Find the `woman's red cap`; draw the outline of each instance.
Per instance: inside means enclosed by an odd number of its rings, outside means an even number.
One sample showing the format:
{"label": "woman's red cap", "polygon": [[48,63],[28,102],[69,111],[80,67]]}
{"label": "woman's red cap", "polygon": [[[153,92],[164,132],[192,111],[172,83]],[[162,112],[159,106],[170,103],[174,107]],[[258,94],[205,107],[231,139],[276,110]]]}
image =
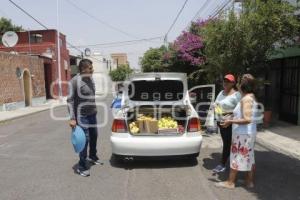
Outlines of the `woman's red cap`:
{"label": "woman's red cap", "polygon": [[224,79],[230,80],[229,81],[234,83],[235,82],[235,78],[232,74],[228,74],[224,76]]}

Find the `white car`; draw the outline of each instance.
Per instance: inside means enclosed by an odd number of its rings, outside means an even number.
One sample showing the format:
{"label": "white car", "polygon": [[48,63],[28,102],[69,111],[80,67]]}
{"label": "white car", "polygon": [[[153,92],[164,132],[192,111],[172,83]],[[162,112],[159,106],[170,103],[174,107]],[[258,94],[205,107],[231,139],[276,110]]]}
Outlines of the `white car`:
{"label": "white car", "polygon": [[[112,127],[111,142],[113,156],[120,157],[130,158],[138,156],[146,157],[167,156],[186,156],[196,158],[199,154],[202,142],[202,132],[198,114],[193,107],[191,103],[188,91],[186,74],[180,73],[141,73],[132,75],[124,83],[124,90],[122,98],[121,109],[114,116]],[[150,115],[158,120],[162,117],[168,115],[175,119],[181,130],[177,130],[164,132],[141,132],[134,134],[130,132],[129,124],[135,121],[141,114],[146,116]]]}

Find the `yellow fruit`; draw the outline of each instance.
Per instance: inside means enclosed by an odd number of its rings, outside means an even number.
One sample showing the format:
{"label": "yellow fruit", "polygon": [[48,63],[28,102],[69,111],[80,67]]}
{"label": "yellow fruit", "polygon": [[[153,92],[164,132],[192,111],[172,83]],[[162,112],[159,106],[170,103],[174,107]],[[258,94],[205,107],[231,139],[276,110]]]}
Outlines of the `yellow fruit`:
{"label": "yellow fruit", "polygon": [[218,104],[215,108],[215,113],[218,114],[222,114],[223,113],[222,109]]}
{"label": "yellow fruit", "polygon": [[161,118],[158,122],[158,127],[161,128],[177,128],[178,126],[177,120],[176,122],[173,118],[169,117],[165,117]]}
{"label": "yellow fruit", "polygon": [[133,122],[129,124],[130,132],[134,134],[138,133],[139,132],[139,128],[138,128],[136,123],[134,122]]}

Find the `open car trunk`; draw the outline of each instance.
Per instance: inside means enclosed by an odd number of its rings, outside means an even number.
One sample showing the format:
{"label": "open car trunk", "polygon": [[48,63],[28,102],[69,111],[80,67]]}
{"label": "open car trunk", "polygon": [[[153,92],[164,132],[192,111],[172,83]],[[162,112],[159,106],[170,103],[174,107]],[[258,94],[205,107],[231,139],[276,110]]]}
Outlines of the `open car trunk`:
{"label": "open car trunk", "polygon": [[187,119],[188,111],[187,107],[184,105],[177,106],[171,105],[158,106],[148,105],[142,106],[134,107],[128,110],[127,115],[127,122],[130,133],[134,135],[176,135],[180,135],[184,133],[186,128]]}

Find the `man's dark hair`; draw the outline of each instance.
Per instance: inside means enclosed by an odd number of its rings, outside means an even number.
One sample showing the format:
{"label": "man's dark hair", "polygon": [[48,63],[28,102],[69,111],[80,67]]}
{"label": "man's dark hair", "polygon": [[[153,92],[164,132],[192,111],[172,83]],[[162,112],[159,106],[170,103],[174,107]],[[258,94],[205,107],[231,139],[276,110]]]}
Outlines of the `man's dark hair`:
{"label": "man's dark hair", "polygon": [[93,64],[91,60],[87,59],[82,59],[79,63],[78,68],[80,73],[86,68]]}
{"label": "man's dark hair", "polygon": [[244,74],[241,80],[240,87],[241,91],[246,94],[249,93],[255,93],[256,86],[256,82],[254,77],[250,74]]}

